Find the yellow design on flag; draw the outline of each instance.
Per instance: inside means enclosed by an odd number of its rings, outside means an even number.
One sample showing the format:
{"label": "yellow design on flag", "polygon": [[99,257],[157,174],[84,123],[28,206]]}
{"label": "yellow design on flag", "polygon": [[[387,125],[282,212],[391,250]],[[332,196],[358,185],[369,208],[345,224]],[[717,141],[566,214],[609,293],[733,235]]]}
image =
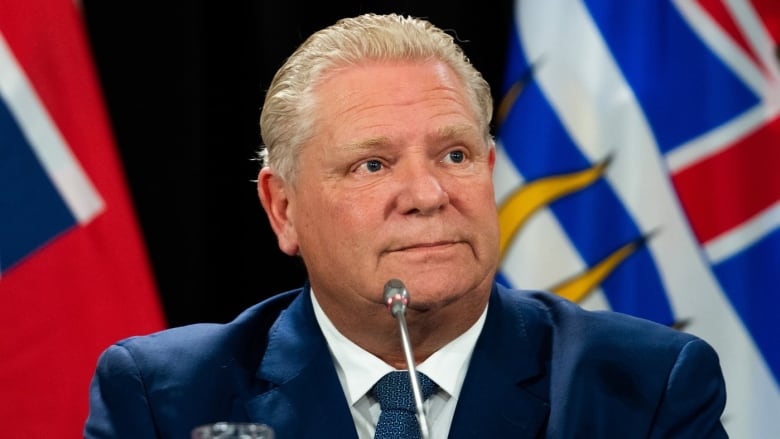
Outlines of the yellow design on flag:
{"label": "yellow design on flag", "polygon": [[518,189],[499,205],[500,251],[502,260],[512,240],[523,225],[533,213],[547,206],[552,202],[571,193],[585,188],[602,176],[610,161],[608,159],[586,170],[543,178],[527,184]]}

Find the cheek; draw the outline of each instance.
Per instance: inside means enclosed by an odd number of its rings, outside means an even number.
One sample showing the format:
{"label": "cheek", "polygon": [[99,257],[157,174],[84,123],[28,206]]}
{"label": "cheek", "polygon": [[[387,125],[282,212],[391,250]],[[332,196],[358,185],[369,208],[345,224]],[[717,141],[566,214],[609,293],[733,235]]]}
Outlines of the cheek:
{"label": "cheek", "polygon": [[476,227],[478,235],[482,237],[484,243],[495,241],[497,246],[499,231],[497,207],[495,200],[495,196],[492,181],[483,181],[466,187],[460,199],[460,206],[459,210],[467,216],[473,227]]}
{"label": "cheek", "polygon": [[377,228],[380,227],[370,206],[378,205],[378,200],[370,198],[358,198],[354,199],[342,199],[334,205],[334,209],[328,214],[332,221],[333,233],[339,235],[347,245],[355,249],[364,246],[373,240],[366,237],[377,233]]}
{"label": "cheek", "polygon": [[303,228],[302,233],[307,236],[309,241],[316,240],[320,245],[329,247],[342,246],[356,246],[366,238],[362,235],[371,229],[371,216],[369,207],[378,202],[372,198],[348,196],[341,194],[332,196],[311,196],[304,200],[300,214],[304,215],[299,227]]}
{"label": "cheek", "polygon": [[477,216],[489,217],[489,211],[496,210],[495,196],[493,184],[491,179],[481,179],[468,181],[459,185],[457,191],[458,195],[457,198],[461,200],[461,205]]}

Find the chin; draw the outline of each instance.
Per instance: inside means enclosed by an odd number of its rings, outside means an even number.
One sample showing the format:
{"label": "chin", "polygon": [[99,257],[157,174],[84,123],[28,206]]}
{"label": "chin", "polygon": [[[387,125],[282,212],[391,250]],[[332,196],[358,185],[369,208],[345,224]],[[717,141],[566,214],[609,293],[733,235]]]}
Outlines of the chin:
{"label": "chin", "polygon": [[388,280],[394,277],[402,281],[407,288],[412,306],[419,305],[423,307],[438,307],[452,303],[462,297],[485,288],[489,293],[490,285],[486,286],[485,282],[489,274],[487,269],[476,261],[470,259],[466,261],[459,260],[454,263],[451,259],[443,263],[436,263],[436,261],[429,261],[422,263],[397,265],[384,272],[394,274],[386,279]]}
{"label": "chin", "polygon": [[469,294],[473,289],[473,285],[468,285],[463,282],[452,282],[452,278],[438,281],[434,279],[428,278],[416,282],[411,278],[406,286],[410,296],[410,303],[413,308],[424,309],[436,308],[447,305]]}

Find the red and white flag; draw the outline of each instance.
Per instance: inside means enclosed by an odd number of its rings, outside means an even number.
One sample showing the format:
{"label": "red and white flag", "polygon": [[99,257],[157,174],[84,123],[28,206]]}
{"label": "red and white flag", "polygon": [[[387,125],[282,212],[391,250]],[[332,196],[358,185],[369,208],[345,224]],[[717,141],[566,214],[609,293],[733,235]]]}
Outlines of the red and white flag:
{"label": "red and white flag", "polygon": [[112,342],[127,336],[152,332],[166,325],[119,162],[90,53],[80,9],[73,0],[0,0],[0,320],[3,330],[0,339],[0,418],[3,422],[2,435],[10,437],[81,437],[88,408],[88,387],[99,353]]}

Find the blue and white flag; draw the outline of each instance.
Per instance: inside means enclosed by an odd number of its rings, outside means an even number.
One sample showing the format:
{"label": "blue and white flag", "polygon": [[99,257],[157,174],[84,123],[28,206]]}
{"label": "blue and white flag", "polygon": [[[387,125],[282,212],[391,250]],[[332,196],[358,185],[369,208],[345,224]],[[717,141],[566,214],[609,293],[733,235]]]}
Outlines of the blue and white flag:
{"label": "blue and white flag", "polygon": [[732,438],[776,438],[780,428],[780,326],[775,320],[780,310],[780,62],[777,49],[780,38],[780,2],[764,0],[690,0],[662,1],[582,0],[516,1],[503,98],[498,114],[496,193],[500,209],[502,265],[499,281],[519,288],[550,289],[591,309],[610,309],[657,321],[703,337],[718,351],[726,379],[728,400],[723,422]]}

